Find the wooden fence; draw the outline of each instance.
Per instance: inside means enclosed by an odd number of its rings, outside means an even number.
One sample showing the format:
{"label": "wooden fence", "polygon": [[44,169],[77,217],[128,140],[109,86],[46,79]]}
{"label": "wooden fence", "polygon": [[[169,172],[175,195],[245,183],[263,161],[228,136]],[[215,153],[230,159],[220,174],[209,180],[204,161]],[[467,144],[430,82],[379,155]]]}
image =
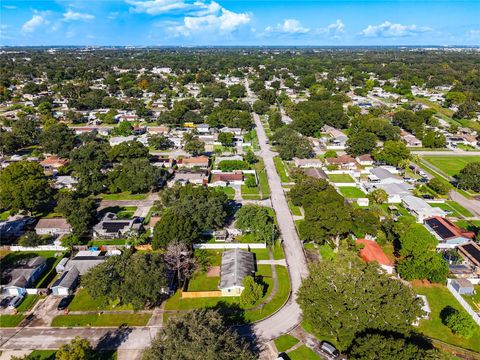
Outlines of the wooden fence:
{"label": "wooden fence", "polygon": [[188,291],[182,292],[181,297],[184,298],[195,298],[214,297],[221,297],[222,295],[221,291],[216,290],[218,291]]}

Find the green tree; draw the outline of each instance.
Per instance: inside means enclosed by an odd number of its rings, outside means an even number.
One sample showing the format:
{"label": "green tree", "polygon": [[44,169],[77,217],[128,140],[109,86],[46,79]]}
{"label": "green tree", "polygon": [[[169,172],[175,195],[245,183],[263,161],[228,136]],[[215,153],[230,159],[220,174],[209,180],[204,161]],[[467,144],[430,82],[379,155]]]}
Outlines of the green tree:
{"label": "green tree", "polygon": [[275,132],[272,138],[273,141],[277,144],[277,148],[280,156],[283,160],[290,160],[295,157],[302,158],[307,158],[311,157],[313,153],[313,149],[311,144],[308,139],[303,137],[293,129],[288,127],[282,127]]}
{"label": "green tree", "polygon": [[476,192],[480,192],[480,162],[471,162],[464,167],[457,176],[458,182],[458,186],[463,189],[472,190]]}
{"label": "green tree", "polygon": [[269,109],[269,104],[266,102],[262,100],[257,100],[254,102],[252,107],[254,112],[260,115],[262,115],[266,113]]}
{"label": "green tree", "polygon": [[450,328],[454,333],[468,339],[472,337],[475,331],[476,327],[475,323],[469,314],[464,311],[460,311],[450,306],[447,306],[441,311],[440,316],[443,324]]}
{"label": "green tree", "polygon": [[347,141],[346,146],[347,144],[347,150],[346,148],[347,153],[353,156],[357,156],[371,153],[375,149],[377,142],[377,136],[372,133],[364,131],[360,131],[350,136]]}
{"label": "green tree", "polygon": [[151,347],[146,350],[143,356],[143,360],[155,360],[159,359],[170,360],[184,359],[185,360],[194,360],[200,358],[207,360],[214,360],[218,359],[227,360],[252,360],[257,358],[249,349],[247,345],[240,339],[236,333],[226,326],[220,314],[213,310],[199,309],[187,313],[179,317],[175,317],[170,319],[166,326],[161,329],[159,334],[152,342]]}
{"label": "green tree", "polygon": [[232,146],[233,144],[234,138],[234,134],[230,132],[223,132],[218,135],[218,141],[222,143],[223,146]]}
{"label": "green tree", "polygon": [[422,143],[424,147],[431,148],[442,148],[446,147],[446,136],[441,133],[434,131],[427,131],[424,136],[422,140]]}
{"label": "green tree", "polygon": [[382,204],[388,201],[388,195],[385,190],[381,189],[376,189],[374,190],[368,194],[368,198],[373,202],[377,204]]}
{"label": "green tree", "polygon": [[244,154],[244,161],[245,161],[249,164],[253,164],[257,162],[258,160],[256,156],[252,150],[251,149],[247,149]]}
{"label": "green tree", "polygon": [[48,237],[42,237],[39,235],[34,231],[29,231],[22,235],[18,241],[19,246],[32,247],[36,247],[36,246],[48,244],[51,240],[51,238],[47,236]]}
{"label": "green tree", "polygon": [[15,162],[0,171],[0,208],[17,212],[22,209],[31,212],[36,211],[51,201],[53,192],[49,185],[43,169],[38,163],[22,161]]}
{"label": "green tree", "polygon": [[420,347],[411,339],[397,334],[371,333],[367,333],[357,337],[350,347],[349,358],[357,360],[389,360],[393,359],[400,360],[434,360],[440,358],[438,351],[431,349],[424,349]]}
{"label": "green tree", "polygon": [[36,141],[38,137],[39,132],[37,128],[39,123],[34,119],[29,118],[25,117],[22,117],[12,123],[12,133],[16,136],[23,147],[33,145]]}
{"label": "green tree", "polygon": [[71,165],[78,180],[77,190],[83,194],[96,194],[102,192],[105,188],[107,176],[105,173],[104,169],[109,162],[109,158],[107,154],[109,152],[109,148],[108,144],[103,144],[92,142],[84,145],[72,151],[70,155]]}
{"label": "green tree", "polygon": [[49,153],[56,154],[61,157],[67,157],[72,149],[75,147],[76,142],[76,138],[74,130],[70,129],[67,125],[60,123],[58,124],[54,124],[48,127],[43,130],[39,137],[39,142],[43,148],[44,152]]}
{"label": "green tree", "polygon": [[61,346],[59,350],[56,352],[55,357],[56,360],[91,360],[95,359],[95,354],[90,342],[86,339],[79,337],[77,337],[68,343]]}
{"label": "green tree", "polygon": [[393,141],[389,140],[384,143],[383,149],[382,149],[373,153],[374,157],[377,161],[384,162],[389,165],[398,166],[404,161],[410,159],[410,152],[404,143],[399,141]]}
{"label": "green tree", "polygon": [[329,187],[329,183],[325,180],[321,179],[317,179],[312,177],[305,177],[300,181],[296,182],[296,183],[290,190],[288,194],[294,205],[299,206],[303,206],[304,199],[313,195],[317,193],[325,190]]}
{"label": "green tree", "polygon": [[148,144],[157,150],[167,150],[174,147],[174,143],[164,135],[150,135],[148,139]]}
{"label": "green tree", "polygon": [[274,218],[267,207],[252,204],[248,204],[241,207],[237,212],[235,226],[246,232],[254,234],[254,240],[271,244],[275,236],[275,229]]}
{"label": "green tree", "polygon": [[450,192],[450,187],[443,181],[437,178],[433,178],[429,180],[427,184],[430,188],[436,192],[441,195],[446,195]]}
{"label": "green tree", "polygon": [[230,98],[240,98],[245,97],[246,93],[246,90],[244,85],[240,84],[234,84],[228,88],[229,92]]}
{"label": "green tree", "polygon": [[379,271],[378,265],[364,263],[354,253],[345,253],[329,261],[315,263],[311,266],[309,276],[303,281],[298,294],[298,302],[303,312],[304,318],[309,324],[319,332],[334,338],[342,351],[347,348],[357,336],[365,330],[390,331],[407,334],[411,329],[411,324],[423,313],[412,289],[397,280],[390,278]]}
{"label": "green tree", "polygon": [[128,136],[132,134],[133,127],[130,122],[126,121],[121,121],[117,126],[112,129],[111,134],[115,136]]}
{"label": "green tree", "polygon": [[198,137],[188,133],[184,135],[183,139],[184,143],[183,148],[186,152],[192,154],[190,155],[196,156],[201,154],[205,152],[205,143],[199,140]]}
{"label": "green tree", "polygon": [[1,127],[0,130],[0,154],[1,156],[13,154],[16,151],[22,147],[21,142],[19,138],[13,134],[13,132],[8,131],[4,131]]}
{"label": "green tree", "polygon": [[134,140],[132,141],[123,142],[119,144],[112,147],[109,152],[109,156],[112,161],[121,161],[125,159],[148,158],[149,154],[148,148],[138,141]]}
{"label": "green tree", "polygon": [[263,286],[255,281],[254,276],[247,276],[243,278],[242,283],[244,288],[240,296],[240,302],[242,306],[249,307],[253,305],[260,300],[263,295]]}
{"label": "green tree", "polygon": [[110,171],[108,175],[109,183],[109,189],[111,193],[129,191],[133,193],[141,193],[148,192],[161,186],[165,177],[165,170],[151,165],[148,159],[142,158],[138,158],[134,159],[126,159],[120,164],[115,165],[112,171]]}
{"label": "green tree", "polygon": [[88,232],[94,224],[96,219],[98,205],[93,197],[84,197],[80,196],[74,192],[68,191],[58,193],[56,211],[64,215],[67,219],[72,228],[74,234],[79,236]]}

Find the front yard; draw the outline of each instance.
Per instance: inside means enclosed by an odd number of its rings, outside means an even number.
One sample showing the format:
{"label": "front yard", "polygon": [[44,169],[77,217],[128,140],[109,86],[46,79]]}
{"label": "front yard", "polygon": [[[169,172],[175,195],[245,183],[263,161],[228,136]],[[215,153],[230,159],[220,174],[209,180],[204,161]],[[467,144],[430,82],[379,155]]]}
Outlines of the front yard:
{"label": "front yard", "polygon": [[350,175],[346,174],[327,174],[328,179],[332,182],[335,183],[353,183],[355,182],[353,178]]}
{"label": "front yard", "polygon": [[342,195],[346,198],[365,198],[366,196],[366,194],[362,191],[356,187],[339,187],[339,190]]}
{"label": "front yard", "polygon": [[56,316],[52,321],[51,327],[118,327],[123,325],[130,326],[145,326],[150,318],[151,317],[151,313],[139,313],[117,314],[100,314],[97,313],[93,314],[65,315]]}
{"label": "front yard", "polygon": [[72,301],[68,307],[69,311],[85,311],[108,310],[133,310],[133,307],[130,305],[119,305],[102,301],[102,299],[96,299],[91,296],[86,290],[82,288],[77,291]]}

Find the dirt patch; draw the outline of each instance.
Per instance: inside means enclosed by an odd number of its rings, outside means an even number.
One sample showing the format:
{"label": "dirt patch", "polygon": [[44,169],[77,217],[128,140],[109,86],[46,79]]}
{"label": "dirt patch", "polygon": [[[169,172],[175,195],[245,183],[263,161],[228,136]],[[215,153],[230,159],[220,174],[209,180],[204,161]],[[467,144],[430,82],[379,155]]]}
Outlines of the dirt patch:
{"label": "dirt patch", "polygon": [[208,276],[206,277],[219,277],[220,275],[220,266],[211,266],[207,271],[206,275]]}
{"label": "dirt patch", "polygon": [[429,288],[434,287],[442,287],[442,284],[432,283],[427,280],[412,280],[410,282],[413,287],[425,287]]}

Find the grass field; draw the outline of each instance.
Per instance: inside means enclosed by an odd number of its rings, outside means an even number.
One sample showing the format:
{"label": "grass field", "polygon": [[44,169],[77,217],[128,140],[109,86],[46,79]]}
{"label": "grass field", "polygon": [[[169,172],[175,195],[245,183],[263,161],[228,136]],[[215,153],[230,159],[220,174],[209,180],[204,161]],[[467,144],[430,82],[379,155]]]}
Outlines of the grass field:
{"label": "grass field", "polygon": [[265,168],[263,161],[259,161],[255,166],[258,178],[258,185],[263,199],[269,198],[270,194],[270,188],[268,182],[268,180]]}
{"label": "grass field", "polygon": [[128,191],[126,192],[119,193],[113,194],[101,194],[100,197],[104,200],[143,200],[147,198],[148,197],[148,193],[138,194],[130,194],[132,193]]}
{"label": "grass field", "polygon": [[299,340],[291,335],[285,334],[274,340],[275,345],[278,351],[279,352],[283,352],[289,349],[295,345],[299,342]]}
{"label": "grass field", "polygon": [[435,155],[437,156],[430,155],[422,156],[422,158],[449,176],[453,176],[459,173],[468,163],[473,162],[480,162],[480,156],[461,156]]}
{"label": "grass field", "polygon": [[145,326],[150,318],[152,314],[136,313],[131,314],[91,314],[69,315],[61,315],[53,318],[51,326],[56,327],[84,327],[96,326],[115,327],[123,325],[132,326]]}
{"label": "grass field", "polygon": [[275,167],[278,174],[282,183],[285,183],[290,182],[290,181],[285,165],[283,161],[279,156],[275,156],[273,160],[274,160]]}
{"label": "grass field", "polygon": [[300,207],[293,204],[291,200],[289,200],[288,203],[289,208],[292,214],[292,215],[297,216],[302,216],[302,213]]}
{"label": "grass field", "polygon": [[0,328],[11,327],[15,327],[26,317],[22,314],[17,314],[15,315],[0,315]]}
{"label": "grass field", "polygon": [[188,286],[188,291],[203,291],[218,290],[219,280],[220,282],[220,277],[208,277],[205,272],[196,272],[193,276],[189,281]]}
{"label": "grass field", "polygon": [[366,194],[362,191],[359,189],[355,187],[339,187],[339,190],[342,195],[346,198],[362,198],[366,197]]}
{"label": "grass field", "polygon": [[[35,350],[27,356],[26,360],[55,360],[57,351],[55,350]],[[112,350],[94,350],[94,358],[97,360],[117,360],[117,352]]]}
{"label": "grass field", "polygon": [[457,335],[453,334],[449,328],[443,324],[440,317],[440,313],[446,306],[450,306],[460,311],[464,311],[462,307],[445,286],[441,285],[436,285],[432,286],[414,286],[414,290],[419,294],[424,295],[427,297],[431,310],[430,320],[421,320],[418,329],[427,336],[461,347],[478,352],[480,351],[480,328],[478,325],[474,334],[470,339],[466,339]]}
{"label": "grass field", "polygon": [[219,189],[223,191],[228,197],[229,199],[233,200],[235,196],[235,189],[231,187],[219,187]]}
{"label": "grass field", "polygon": [[297,349],[293,351],[288,353],[289,358],[292,360],[316,360],[321,359],[315,352],[306,346],[302,345]]}
{"label": "grass field", "polygon": [[437,203],[439,204],[432,203],[431,206],[440,208],[444,210],[448,210],[452,212],[451,216],[460,217],[464,216],[465,217],[472,217],[473,215],[472,213],[456,202],[447,200],[445,203]]}
{"label": "grass field", "polygon": [[261,196],[258,187],[250,188],[245,185],[241,185],[241,194],[243,199],[248,200],[260,200],[261,198]]}
{"label": "grass field", "polygon": [[18,312],[24,312],[30,310],[36,303],[40,298],[40,296],[38,295],[27,295],[17,309]]}
{"label": "grass field", "polygon": [[335,183],[353,183],[355,182],[353,178],[350,175],[346,174],[328,174],[327,176],[329,180]]}
{"label": "grass field", "polygon": [[96,299],[90,296],[90,294],[84,289],[79,289],[74,298],[68,307],[69,311],[83,311],[106,310],[133,310],[133,307],[130,305],[118,305],[110,303],[105,302],[100,299]]}

